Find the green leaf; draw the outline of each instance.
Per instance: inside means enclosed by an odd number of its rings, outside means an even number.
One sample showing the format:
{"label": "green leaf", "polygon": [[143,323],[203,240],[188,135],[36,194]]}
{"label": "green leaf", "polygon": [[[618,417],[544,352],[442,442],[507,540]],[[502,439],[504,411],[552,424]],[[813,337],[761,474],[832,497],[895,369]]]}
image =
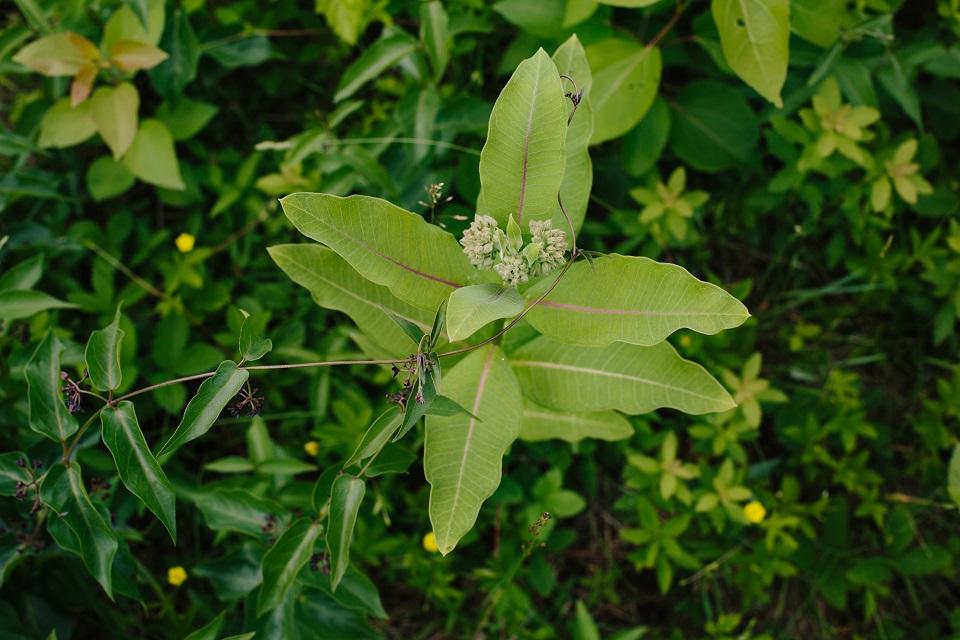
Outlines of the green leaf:
{"label": "green leaf", "polygon": [[113,456],[120,478],[127,489],[141,500],[158,518],[165,526],[175,544],[176,541],[176,522],[175,499],[172,486],[147,444],[139,424],[133,403],[128,401],[122,401],[115,407],[104,408],[100,414],[102,426],[102,439]]}
{"label": "green leaf", "polygon": [[282,199],[281,204],[286,215],[301,233],[330,247],[364,278],[388,288],[394,296],[419,308],[434,312],[453,290],[480,277],[453,236],[439,227],[429,224],[423,217],[406,211],[382,199],[356,195],[344,198],[327,194],[309,193],[296,193]]}
{"label": "green leaf", "polygon": [[588,438],[610,441],[623,440],[633,435],[634,429],[625,417],[615,411],[602,411],[589,413],[551,410],[538,405],[525,398],[519,437],[526,441],[542,441],[552,439],[559,439],[573,443]]}
{"label": "green leaf", "polygon": [[[585,216],[593,181],[593,169],[588,147],[593,133],[594,119],[591,95],[592,76],[585,52],[577,36],[573,35],[557,49],[552,58],[560,74],[568,76],[576,85],[576,90],[581,92],[580,102],[567,129],[565,143],[565,161],[563,178],[560,188],[560,196],[574,230],[579,231]],[[567,232],[570,241],[569,225],[558,204],[554,209],[553,227]],[[570,93],[576,93],[573,82],[562,78],[563,87]]]}
{"label": "green leaf", "polygon": [[575,631],[574,636],[575,640],[600,640],[601,636],[595,622],[586,606],[582,601],[577,600],[575,610]]}
{"label": "green leaf", "polygon": [[515,316],[523,310],[524,300],[515,287],[491,284],[483,284],[458,288],[450,296],[446,309],[446,321],[447,331],[451,342],[467,339],[481,328],[496,320]]}
{"label": "green leaf", "polygon": [[326,544],[330,560],[330,573],[331,589],[335,591],[346,572],[350,558],[350,548],[358,512],[365,493],[365,483],[362,479],[348,475],[341,475],[334,481],[331,491],[331,497]]}
{"label": "green leaf", "polygon": [[376,454],[384,447],[400,426],[402,418],[399,407],[394,406],[389,408],[377,418],[365,432],[360,442],[351,456],[343,465],[344,469]]}
{"label": "green leaf", "polygon": [[0,275],[0,292],[11,290],[28,290],[33,288],[43,275],[44,265],[44,255],[39,253],[18,263]]}
{"label": "green leaf", "polygon": [[0,291],[0,320],[15,320],[29,317],[41,312],[51,309],[77,308],[75,304],[64,302],[40,291],[11,289],[6,291]]}
{"label": "green leaf", "polygon": [[181,176],[174,148],[173,140],[169,131],[160,120],[148,119],[140,122],[139,131],[123,158],[124,165],[139,179],[154,185],[175,190],[184,190],[185,186]]}
{"label": "green leaf", "polygon": [[85,362],[91,383],[94,388],[101,391],[110,391],[119,387],[122,379],[120,360],[120,345],[125,333],[119,326],[121,314],[118,306],[113,321],[103,329],[93,331],[87,343],[84,355]]}
{"label": "green leaf", "polygon": [[190,633],[184,640],[217,640],[226,616],[227,610],[222,611],[209,622],[202,627]]}
{"label": "green leaf", "polygon": [[211,529],[221,531],[230,531],[254,536],[260,538],[263,534],[263,528],[267,523],[270,516],[282,522],[283,507],[271,501],[258,497],[244,489],[220,487],[196,493],[189,496],[203,515],[207,525]]}
{"label": "green leaf", "polygon": [[739,77],[778,108],[784,106],[780,93],[786,77],[789,56],[790,10],[789,0],[712,0],[711,7],[713,17],[718,29],[722,48],[726,61]]}
{"label": "green leaf", "polygon": [[521,62],[496,100],[490,116],[487,138],[481,152],[479,171],[481,188],[477,203],[477,213],[495,218],[504,227],[511,215],[525,227],[529,221],[551,219],[556,209],[556,201],[564,173],[567,109],[557,67],[541,48],[535,55]]}
{"label": "green leaf", "polygon": [[648,47],[631,40],[611,38],[590,46],[585,51],[593,72],[592,99],[594,126],[590,144],[594,145],[622,136],[640,122],[652,104],[658,90],[662,68],[661,54],[657,47]]}
{"label": "green leaf", "polygon": [[196,76],[200,53],[200,46],[190,25],[187,12],[181,9],[176,9],[171,21],[167,23],[159,47],[170,56],[162,63],[149,71],[150,80],[157,92],[168,99],[175,100],[181,97],[184,89]]}
{"label": "green leaf", "polygon": [[434,399],[425,415],[440,416],[445,416],[464,415],[475,418],[479,421],[479,417],[474,415],[464,407],[450,398],[438,394]]}
{"label": "green leaf", "polygon": [[246,458],[235,456],[228,456],[213,461],[204,465],[203,469],[219,473],[247,473],[254,470],[254,464]]}
{"label": "green leaf", "polygon": [[791,0],[789,9],[791,29],[800,37],[821,47],[826,48],[831,46],[839,39],[846,15],[846,0]]}
{"label": "green leaf", "polygon": [[239,352],[244,360],[250,362],[258,360],[271,351],[273,345],[270,339],[261,337],[269,315],[265,313],[256,314],[252,316],[245,311],[240,310],[244,317],[241,326],[238,342]]}
{"label": "green leaf", "polygon": [[667,407],[693,414],[725,411],[736,406],[726,390],[700,365],[681,358],[667,341],[654,346],[640,346],[617,342],[604,347],[582,347],[557,343],[544,335],[520,347],[509,359],[527,395],[538,404],[560,411],[594,412],[615,409],[631,415],[640,414]]}
{"label": "green leaf", "polygon": [[203,129],[219,110],[217,106],[203,102],[181,97],[174,102],[166,101],[159,106],[156,112],[156,117],[166,125],[175,141],[187,140]]}
{"label": "green leaf", "polygon": [[119,40],[109,48],[110,57],[113,64],[118,68],[129,73],[152,68],[169,58],[165,52],[150,44],[135,40]]}
{"label": "green leaf", "polygon": [[41,487],[41,500],[57,513],[51,517],[51,523],[62,521],[66,524],[75,536],[82,560],[90,572],[101,585],[109,597],[113,600],[112,570],[119,543],[116,534],[94,506],[85,489],[79,464],[73,461],[68,469],[59,464],[54,466],[47,475]]}
{"label": "green leaf", "polygon": [[262,461],[257,466],[257,470],[263,474],[280,475],[293,475],[312,472],[317,470],[316,465],[306,463],[294,458],[274,458]]}
{"label": "green leaf", "polygon": [[746,163],[755,155],[759,136],[759,122],[741,93],[727,85],[712,81],[696,81],[685,86],[671,105],[674,110],[673,124],[671,130],[671,145],[674,152],[686,164],[701,171],[714,172],[735,167],[739,163]]}
{"label": "green leaf", "polygon": [[97,130],[96,124],[90,114],[89,102],[85,101],[76,107],[71,106],[70,97],[59,100],[45,113],[41,122],[41,130],[38,144],[42,147],[64,148],[76,145],[90,138]]}
{"label": "green leaf", "polygon": [[571,4],[564,0],[540,0],[533,2],[526,0],[502,0],[493,6],[494,10],[499,13],[509,22],[519,27],[525,32],[532,34],[540,38],[555,39],[562,34]]}
{"label": "green leaf", "polygon": [[381,75],[385,71],[396,64],[403,58],[415,50],[418,43],[403,31],[390,31],[364,50],[360,57],[348,66],[341,76],[333,98],[335,104],[351,96],[366,83]]}
{"label": "green leaf", "polygon": [[[15,496],[18,481],[27,484],[31,481],[32,476],[26,467],[29,462],[29,458],[23,452],[9,452],[7,453],[0,453],[0,495],[5,496]],[[19,462],[23,462],[25,466],[20,466]]]}
{"label": "green leaf", "polygon": [[519,433],[522,408],[520,390],[516,377],[498,348],[490,346],[472,352],[444,375],[443,386],[444,394],[468,409],[477,418],[461,414],[447,417],[429,416],[426,421],[424,452],[424,473],[431,486],[429,514],[440,552],[447,555],[473,526],[483,501],[493,494],[500,483],[502,456]]}
{"label": "green leaf", "polygon": [[441,79],[448,64],[453,43],[448,26],[449,22],[447,14],[440,0],[431,0],[420,5],[420,39],[429,58],[434,72],[434,78],[437,83]]}
{"label": "green leaf", "polygon": [[430,330],[431,312],[399,300],[385,287],[371,282],[362,276],[331,249],[315,244],[270,246],[267,253],[289,278],[309,291],[316,303],[323,307],[338,310],[347,314],[365,334],[392,356],[403,357],[415,351],[418,343],[396,323],[395,318],[410,323],[422,331]]}
{"label": "green leaf", "polygon": [[62,344],[50,331],[37,347],[33,355],[24,370],[28,389],[29,423],[33,430],[57,442],[63,442],[79,429],[77,421],[64,404],[61,393],[61,377],[60,356],[64,349]]}
{"label": "green leaf", "polygon": [[150,38],[144,25],[145,21],[128,6],[121,6],[111,14],[104,27],[103,36],[101,40],[101,46],[108,51],[114,43],[123,40],[131,40],[145,42],[149,42]]}
{"label": "green leaf", "polygon": [[[554,290],[524,317],[540,332],[560,342],[598,347],[616,341],[648,346],[661,342],[677,329],[686,328],[709,335],[741,325],[750,315],[741,302],[717,286],[698,280],[678,265],[657,262],[644,257],[622,256],[614,254],[573,265]],[[536,299],[551,285],[551,281],[543,281],[524,293],[528,300]]]}
{"label": "green leaf", "polygon": [[952,455],[950,459],[948,469],[947,487],[948,495],[960,507],[960,442],[954,446]]}
{"label": "green leaf", "polygon": [[668,141],[671,127],[671,120],[670,111],[665,100],[658,97],[639,124],[626,134],[623,140],[624,169],[632,176],[641,176],[652,169],[661,155]]}
{"label": "green leaf", "polygon": [[113,153],[113,159],[118,160],[129,149],[137,134],[139,94],[131,83],[123,83],[115,87],[99,87],[89,99],[90,104],[89,111],[103,140]]}
{"label": "green leaf", "polygon": [[19,51],[13,58],[14,61],[46,76],[73,76],[98,56],[97,47],[83,36],[68,31],[43,37],[32,42]]}
{"label": "green leaf", "polygon": [[313,553],[314,544],[320,533],[321,526],[307,518],[301,518],[288,527],[273,546],[265,554],[262,563],[263,582],[257,598],[257,617],[261,616],[282,604],[301,569],[306,565]]}
{"label": "green leaf", "polygon": [[227,360],[221,363],[212,377],[206,379],[200,386],[196,394],[187,405],[183,418],[175,431],[156,453],[158,457],[170,454],[183,445],[204,435],[212,426],[222,411],[242,387],[249,377],[249,372],[245,369],[238,369],[235,362]]}
{"label": "green leaf", "polygon": [[119,162],[108,156],[100,156],[88,166],[85,179],[88,190],[93,199],[99,202],[116,197],[126,192],[134,183],[136,178],[126,167],[123,163]]}
{"label": "green leaf", "polygon": [[377,587],[367,576],[351,565],[347,570],[336,592],[332,591],[329,584],[329,577],[321,572],[311,572],[300,577],[301,582],[307,586],[318,589],[331,597],[346,608],[366,612],[376,618],[385,620],[389,617],[383,607]]}

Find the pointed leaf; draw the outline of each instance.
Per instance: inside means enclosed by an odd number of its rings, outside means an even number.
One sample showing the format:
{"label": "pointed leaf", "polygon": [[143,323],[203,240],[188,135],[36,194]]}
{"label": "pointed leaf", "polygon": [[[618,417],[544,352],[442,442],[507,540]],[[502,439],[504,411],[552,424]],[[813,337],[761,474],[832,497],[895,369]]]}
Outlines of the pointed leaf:
{"label": "pointed leaf", "polygon": [[209,622],[201,628],[195,630],[183,639],[185,640],[217,640],[221,628],[222,628],[227,610],[222,611]]}
{"label": "pointed leaf", "polygon": [[272,340],[262,337],[269,315],[265,313],[256,314],[252,316],[245,311],[241,310],[244,316],[239,334],[238,345],[239,351],[243,360],[250,362],[258,360],[272,350]]}
{"label": "pointed leaf", "polygon": [[321,193],[296,193],[281,199],[284,212],[301,233],[328,246],[345,260],[363,277],[387,288],[398,298],[419,308],[435,312],[442,301],[456,288],[470,283],[479,276],[454,237],[439,227],[429,224],[423,217],[406,211],[382,199],[356,195],[344,198]]}
{"label": "pointed leaf", "polygon": [[350,551],[355,523],[365,492],[365,483],[362,479],[348,475],[341,475],[334,481],[331,491],[331,501],[328,522],[329,528],[325,539],[330,560],[330,577],[332,591],[336,590],[349,565]]}
{"label": "pointed leaf", "polygon": [[136,136],[123,158],[124,165],[137,177],[145,182],[161,187],[177,190],[181,190],[185,188],[177,161],[172,137],[166,126],[160,120],[146,119],[141,122]]}
{"label": "pointed leaf", "polygon": [[590,144],[594,145],[622,136],[639,123],[650,107],[657,93],[661,76],[662,64],[660,50],[656,47],[643,46],[632,40],[611,38],[590,46],[585,50],[593,73],[591,94],[594,123]]}
{"label": "pointed leaf", "polygon": [[[644,257],[621,256],[614,254],[574,265],[551,293],[525,316],[538,331],[556,340],[574,344],[598,346],[617,341],[648,346],[661,342],[677,329],[686,328],[709,335],[741,325],[750,315],[741,302],[717,286],[698,280],[678,265],[659,263]],[[546,280],[524,293],[529,300],[537,299],[551,282]]]}
{"label": "pointed leaf", "polygon": [[28,389],[29,423],[32,429],[57,442],[63,442],[78,430],[78,423],[65,405],[61,395],[60,356],[65,347],[50,331],[37,347],[33,355],[24,370]]}
{"label": "pointed leaf", "polygon": [[118,306],[113,322],[103,329],[93,331],[87,343],[84,355],[87,370],[92,386],[101,391],[108,391],[116,389],[120,385],[122,378],[120,362],[120,345],[125,333],[119,326],[121,314]]}
{"label": "pointed leaf", "polygon": [[289,526],[264,556],[262,563],[263,582],[257,598],[257,617],[261,616],[283,603],[289,590],[299,573],[309,560],[313,553],[314,544],[320,533],[320,525],[307,518],[302,518]]}
{"label": "pointed leaf", "polygon": [[111,59],[115,66],[124,71],[129,72],[153,68],[168,58],[167,53],[150,44],[135,40],[119,40],[109,48]]}
{"label": "pointed leaf", "polygon": [[712,0],[711,10],[719,32],[724,58],[737,75],[764,97],[778,107],[783,105],[780,93],[786,77],[789,54],[790,12],[789,0]]}
{"label": "pointed leaf", "polygon": [[79,464],[74,461],[68,469],[58,464],[50,470],[41,487],[41,500],[57,513],[52,516],[51,523],[61,521],[67,525],[74,535],[83,561],[87,568],[102,586],[109,597],[113,600],[112,577],[112,569],[118,546],[117,536],[92,503],[85,489]]}
{"label": "pointed leaf", "polygon": [[27,290],[9,290],[0,292],[0,320],[15,320],[29,317],[46,310],[53,309],[74,308],[78,305],[65,302],[39,291]]}
{"label": "pointed leaf", "polygon": [[318,305],[345,312],[367,336],[386,349],[390,355],[405,356],[416,350],[419,338],[414,341],[411,336],[395,323],[393,316],[416,326],[421,333],[430,329],[431,312],[399,300],[388,289],[367,280],[332,250],[315,244],[274,245],[267,250],[270,256],[291,280],[307,289]]}
{"label": "pointed leaf", "polygon": [[416,49],[418,43],[403,31],[392,31],[385,34],[378,40],[364,50],[360,57],[348,66],[341,77],[333,98],[335,104],[351,96],[366,83],[377,77]]}
{"label": "pointed leaf", "polygon": [[32,42],[19,51],[13,58],[14,61],[46,76],[73,76],[98,56],[97,47],[91,42],[78,34],[68,31],[44,37]]}
{"label": "pointed leaf", "polygon": [[207,526],[211,529],[219,531],[229,531],[251,535],[260,538],[263,533],[263,528],[268,522],[269,517],[275,518],[282,526],[284,509],[279,505],[269,500],[255,496],[245,489],[218,488],[194,494],[189,496],[203,515]]}
{"label": "pointed leaf", "polygon": [[[592,162],[588,150],[594,127],[594,117],[591,96],[592,75],[586,54],[577,36],[573,35],[557,49],[552,58],[560,74],[570,77],[576,85],[576,89],[581,92],[579,104],[567,128],[565,144],[565,166],[560,191],[561,199],[575,231],[579,231],[585,216],[593,180]],[[570,242],[569,225],[558,204],[554,208],[553,227],[566,231]],[[564,89],[574,94],[574,84],[566,79],[562,79]],[[568,102],[568,110],[573,107]]]}
{"label": "pointed leaf", "polygon": [[113,153],[113,158],[117,160],[127,152],[137,135],[139,94],[131,83],[123,83],[115,87],[100,87],[93,94],[89,101],[90,114],[97,126],[99,133]]}
{"label": "pointed leaf", "polygon": [[495,218],[504,227],[511,215],[525,228],[530,220],[552,219],[564,171],[567,110],[557,67],[541,48],[535,55],[521,62],[498,97],[490,116],[487,139],[481,152],[479,169],[481,186],[476,212]]}
{"label": "pointed leaf", "polygon": [[97,130],[96,124],[90,114],[89,102],[85,101],[75,107],[71,105],[70,98],[63,98],[55,103],[43,116],[39,141],[41,147],[65,148],[78,144],[90,138]]}
{"label": "pointed leaf", "polygon": [[399,407],[391,407],[377,418],[365,433],[353,454],[343,465],[344,469],[376,454],[386,445],[399,427],[402,419]]}
{"label": "pointed leaf", "polygon": [[464,340],[489,323],[499,319],[508,318],[518,315],[524,308],[524,299],[515,288],[493,284],[483,284],[459,288],[452,293],[446,306],[446,326],[451,342]]}
{"label": "pointed leaf", "polygon": [[623,440],[633,435],[634,430],[629,421],[622,415],[614,411],[605,411],[585,413],[581,412],[557,411],[540,406],[525,398],[519,438],[528,441],[540,441],[552,439],[560,439],[572,443],[587,438],[611,441]]}
{"label": "pointed leaf", "polygon": [[700,365],[681,358],[670,344],[665,342],[647,347],[617,342],[604,347],[582,347],[557,343],[544,335],[520,347],[511,357],[510,361],[527,395],[538,404],[562,411],[601,411],[615,409],[631,415],[646,413],[665,406],[693,414],[725,411],[736,406],[726,390]]}
{"label": "pointed leaf", "polygon": [[183,418],[175,431],[156,453],[157,457],[169,454],[185,444],[204,435],[212,426],[224,408],[240,390],[249,377],[249,372],[245,369],[238,369],[236,363],[228,360],[221,363],[213,376],[204,380],[193,399],[187,405]]}
{"label": "pointed leaf", "polygon": [[122,401],[117,406],[104,408],[100,414],[102,425],[102,439],[113,456],[120,478],[129,491],[135,495],[154,513],[167,529],[174,543],[176,542],[176,522],[175,499],[173,489],[168,479],[147,445],[138,421],[133,403],[128,401]]}
{"label": "pointed leaf", "polygon": [[438,81],[443,75],[450,58],[450,54],[453,44],[449,29],[449,20],[442,3],[437,0],[422,3],[420,9],[420,38],[429,59],[434,72],[434,79]]}
{"label": "pointed leaf", "polygon": [[33,288],[43,275],[44,267],[44,255],[39,253],[31,257],[26,259],[18,263],[0,275],[0,292],[8,290],[28,290]]}
{"label": "pointed leaf", "polygon": [[444,375],[443,390],[446,395],[469,410],[477,418],[460,414],[447,417],[430,416],[427,420],[424,449],[424,473],[431,487],[429,511],[439,551],[446,555],[473,526],[483,501],[493,494],[500,483],[503,454],[519,434],[522,406],[520,389],[516,378],[498,347],[491,346],[472,352]]}

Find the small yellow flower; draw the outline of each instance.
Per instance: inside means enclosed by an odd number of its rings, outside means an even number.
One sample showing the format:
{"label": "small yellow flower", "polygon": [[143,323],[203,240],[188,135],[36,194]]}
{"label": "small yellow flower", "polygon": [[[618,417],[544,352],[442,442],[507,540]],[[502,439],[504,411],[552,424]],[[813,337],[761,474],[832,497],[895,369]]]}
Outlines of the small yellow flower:
{"label": "small yellow flower", "polygon": [[434,532],[431,531],[425,535],[422,540],[422,545],[425,550],[432,553],[438,552],[439,550]]}
{"label": "small yellow flower", "polygon": [[313,440],[306,442],[303,446],[304,450],[309,456],[314,457],[318,455],[320,448],[319,443]]}
{"label": "small yellow flower", "polygon": [[681,345],[686,348],[690,347],[692,343],[692,338],[688,335],[681,336],[679,341]]}
{"label": "small yellow flower", "polygon": [[167,580],[170,585],[177,587],[187,580],[188,575],[185,569],[181,566],[175,566],[168,569]]}
{"label": "small yellow flower", "polygon": [[752,524],[757,524],[763,521],[767,511],[761,502],[754,500],[747,504],[744,508],[744,513],[748,522]]}
{"label": "small yellow flower", "polygon": [[176,237],[175,244],[178,250],[183,253],[191,252],[194,247],[196,239],[194,236],[188,233],[182,233]]}

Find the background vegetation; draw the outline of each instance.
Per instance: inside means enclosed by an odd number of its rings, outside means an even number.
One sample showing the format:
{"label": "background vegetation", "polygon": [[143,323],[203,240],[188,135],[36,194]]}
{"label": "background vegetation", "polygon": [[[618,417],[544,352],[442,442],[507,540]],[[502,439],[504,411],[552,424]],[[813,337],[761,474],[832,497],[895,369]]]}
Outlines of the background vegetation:
{"label": "background vegetation", "polygon": [[[255,632],[257,638],[465,637],[576,638],[942,638],[960,634],[958,559],[960,372],[956,320],[960,313],[960,227],[956,149],[960,132],[960,5],[954,0],[789,1],[789,42],[789,68],[782,90],[737,63],[718,32],[717,2],[480,1],[318,0],[314,8],[292,0],[90,2],[17,0],[4,8],[0,47],[0,521],[0,635],[13,638],[179,638],[208,625],[198,638]],[[182,451],[165,467],[180,499],[178,544],[116,479],[114,464],[92,431],[76,453],[93,502],[125,542],[114,570],[115,603],[98,587],[80,558],[55,542],[36,506],[36,479],[61,457],[60,447],[29,428],[26,365],[50,329],[65,346],[61,368],[79,380],[87,335],[109,323],[122,302],[122,392],[210,370],[235,354],[244,312],[274,342],[266,363],[361,357],[369,346],[345,316],[320,308],[273,263],[265,247],[299,240],[276,198],[298,190],[379,195],[460,233],[475,211],[479,154],[493,101],[518,63],[542,46],[550,53],[575,32],[593,69],[593,188],[579,246],[675,262],[736,294],[754,315],[743,327],[712,337],[681,331],[670,338],[679,351],[715,372],[740,405],[733,411],[694,418],[666,410],[631,420],[635,432],[620,441],[581,438],[514,443],[504,462],[504,480],[470,534],[446,557],[433,552],[418,441],[389,454],[394,473],[373,478],[357,523],[350,588],[331,594],[322,553],[313,558],[281,606],[257,618],[261,558],[290,519],[309,507],[318,473],[344,461],[386,401],[391,373],[374,367],[290,370],[252,378],[261,415],[242,404],[218,421],[216,437]],[[102,68],[81,60],[63,74],[43,76],[23,48],[39,37],[70,30],[110,55]],[[161,442],[175,429],[195,382],[161,388],[138,399],[140,421],[149,443]],[[87,95],[88,112],[79,117],[69,101]]]}

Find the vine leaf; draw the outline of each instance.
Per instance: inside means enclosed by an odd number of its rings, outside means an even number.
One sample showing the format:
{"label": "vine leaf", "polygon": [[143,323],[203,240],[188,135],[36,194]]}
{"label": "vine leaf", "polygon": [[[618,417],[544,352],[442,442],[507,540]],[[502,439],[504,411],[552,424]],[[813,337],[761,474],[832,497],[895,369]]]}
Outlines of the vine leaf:
{"label": "vine leaf", "polygon": [[472,266],[454,237],[439,227],[429,224],[423,217],[404,210],[382,199],[357,195],[342,197],[318,193],[295,193],[282,199],[281,204],[286,215],[300,232],[332,249],[363,277],[390,290],[394,296],[418,308],[434,312],[452,291],[479,278],[479,274]]}
{"label": "vine leaf", "polygon": [[454,342],[468,338],[484,326],[496,320],[516,316],[523,310],[524,300],[514,287],[492,284],[480,284],[457,289],[451,295],[446,306],[446,326],[450,341]]}
{"label": "vine leaf", "polygon": [[[525,316],[532,325],[543,334],[561,342],[591,346],[601,346],[616,341],[648,346],[661,342],[677,329],[686,328],[709,335],[741,325],[750,315],[743,303],[719,287],[699,280],[678,265],[659,263],[644,257],[623,256],[614,254],[597,258],[590,264],[582,262],[573,265],[552,292]],[[543,281],[524,293],[529,300],[537,299],[551,282]]]}
{"label": "vine leaf", "polygon": [[156,455],[160,457],[170,454],[183,445],[204,435],[212,426],[222,411],[230,401],[240,390],[249,377],[249,372],[245,369],[238,369],[236,363],[230,360],[221,362],[214,375],[204,381],[186,407],[183,418],[177,428],[167,441],[159,448]]}
{"label": "vine leaf", "polygon": [[125,334],[119,327],[121,312],[118,306],[113,320],[107,327],[92,332],[88,340],[84,354],[84,358],[90,381],[93,387],[101,391],[112,391],[121,385],[122,377],[119,352],[121,342]]}
{"label": "vine leaf", "polygon": [[307,518],[301,518],[290,525],[263,557],[262,566],[263,582],[257,598],[257,616],[259,617],[281,605],[299,573],[312,556],[314,544],[320,533],[321,526]]}
{"label": "vine leaf", "polygon": [[33,355],[24,370],[28,391],[29,426],[35,431],[57,442],[62,442],[78,430],[78,423],[65,405],[61,394],[60,355],[65,347],[50,331],[37,347]]}
{"label": "vine leaf", "polygon": [[138,421],[133,403],[128,401],[122,401],[115,407],[105,407],[100,414],[102,429],[102,439],[113,456],[121,480],[128,490],[136,496],[154,513],[167,529],[172,539],[176,544],[176,519],[175,500],[173,488],[147,444]]}
{"label": "vine leaf", "polygon": [[477,213],[494,217],[503,228],[511,215],[523,225],[532,220],[551,219],[557,206],[556,200],[564,174],[567,110],[557,66],[541,48],[535,55],[521,62],[496,100],[489,119],[488,136],[481,152],[479,170],[481,188],[477,204]]}
{"label": "vine leaf", "polygon": [[777,107],[783,107],[783,102],[780,93],[786,78],[789,55],[790,13],[789,0],[712,0],[711,11],[719,32],[724,58],[739,77]]}
{"label": "vine leaf", "polygon": [[444,375],[444,393],[455,402],[465,407],[472,415],[460,413],[449,416],[429,416],[426,421],[424,452],[424,473],[431,486],[429,512],[439,551],[446,556],[473,526],[482,504],[500,485],[502,457],[519,432],[522,407],[520,388],[517,379],[500,350],[492,345],[470,353]]}
{"label": "vine leaf", "polygon": [[343,465],[344,469],[378,453],[389,441],[401,424],[402,417],[399,407],[391,407],[377,418],[366,431],[356,449],[349,459]]}
{"label": "vine leaf", "polygon": [[330,560],[330,581],[332,591],[336,590],[349,565],[349,553],[358,512],[365,493],[365,482],[360,478],[348,475],[341,475],[334,481],[331,491],[331,501],[329,515],[329,528],[326,538],[327,548]]}
{"label": "vine leaf", "polygon": [[689,414],[701,414],[732,409],[737,405],[724,388],[701,365],[682,359],[668,342],[662,342],[653,346],[641,346],[618,342],[602,347],[584,347],[559,343],[545,336],[541,336],[523,345],[512,354],[510,361],[527,396],[540,405],[561,411],[591,412],[615,409],[631,415],[646,413],[659,408],[674,408]]}

